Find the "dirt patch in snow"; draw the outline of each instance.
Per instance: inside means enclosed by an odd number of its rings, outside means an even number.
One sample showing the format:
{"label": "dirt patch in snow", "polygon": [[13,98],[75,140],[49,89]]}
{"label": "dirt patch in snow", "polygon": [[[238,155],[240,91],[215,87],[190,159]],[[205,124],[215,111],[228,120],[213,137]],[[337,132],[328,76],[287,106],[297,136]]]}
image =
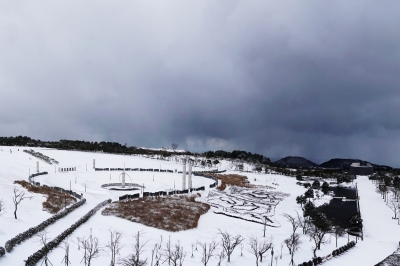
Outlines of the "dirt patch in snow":
{"label": "dirt patch in snow", "polygon": [[251,185],[247,177],[247,176],[240,175],[234,174],[219,174],[207,173],[207,175],[209,175],[218,179],[221,181],[221,185],[216,188],[221,191],[225,190],[225,189],[227,185],[232,186],[248,188],[254,187],[254,185]]}
{"label": "dirt patch in snow", "polygon": [[141,223],[147,226],[153,227],[164,230],[174,232],[196,228],[201,215],[206,213],[211,208],[208,204],[195,201],[196,196],[169,196],[167,197],[151,197],[141,198],[134,200],[130,200],[114,202],[102,211],[102,214],[106,216],[115,216],[135,222]]}
{"label": "dirt patch in snow", "polygon": [[26,181],[17,180],[13,182],[22,186],[30,192],[35,193],[43,194],[47,196],[46,201],[42,203],[44,210],[52,214],[54,214],[58,212],[66,206],[76,203],[78,201],[74,197],[68,194],[59,191],[50,187],[40,186],[35,186]]}

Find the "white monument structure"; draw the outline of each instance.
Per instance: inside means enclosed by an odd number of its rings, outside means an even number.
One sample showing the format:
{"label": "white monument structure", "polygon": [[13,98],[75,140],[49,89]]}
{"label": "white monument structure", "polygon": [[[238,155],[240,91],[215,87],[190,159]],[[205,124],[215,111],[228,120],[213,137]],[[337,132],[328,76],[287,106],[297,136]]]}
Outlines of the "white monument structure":
{"label": "white monument structure", "polygon": [[186,164],[183,165],[182,176],[182,190],[185,190],[186,188]]}
{"label": "white monument structure", "polygon": [[36,162],[36,168],[38,174],[39,172],[39,161]]}
{"label": "white monument structure", "polygon": [[191,189],[192,187],[192,166],[193,165],[189,164],[189,168],[188,179],[188,189]]}
{"label": "white monument structure", "polygon": [[122,179],[121,177],[122,181],[121,183],[122,183],[121,187],[124,188],[125,186],[125,168],[124,171],[122,173]]}
{"label": "white monument structure", "polygon": [[188,164],[188,173],[186,171],[186,164],[183,165],[182,176],[182,190],[185,190],[186,188],[186,175],[188,174],[188,189],[191,189],[192,187],[192,165]]}
{"label": "white monument structure", "polygon": [[95,169],[95,159],[93,159],[93,169]]}

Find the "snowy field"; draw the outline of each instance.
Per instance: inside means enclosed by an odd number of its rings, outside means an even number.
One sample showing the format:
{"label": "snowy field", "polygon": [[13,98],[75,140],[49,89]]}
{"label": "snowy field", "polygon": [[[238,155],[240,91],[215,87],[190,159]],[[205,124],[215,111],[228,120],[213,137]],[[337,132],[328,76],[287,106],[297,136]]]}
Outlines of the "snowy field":
{"label": "snowy field", "polygon": [[[118,257],[125,257],[132,252],[133,235],[140,231],[145,232],[143,240],[149,240],[144,248],[143,258],[148,258],[148,265],[151,265],[151,251],[156,243],[160,243],[161,235],[164,241],[170,237],[173,243],[179,241],[187,253],[183,265],[201,265],[201,252],[196,250],[191,258],[191,243],[219,240],[218,230],[226,231],[232,234],[240,234],[245,237],[242,258],[239,247],[233,253],[230,264],[225,259],[221,265],[255,265],[255,258],[248,250],[249,238],[253,236],[262,239],[264,225],[230,217],[217,213],[222,210],[216,206],[200,218],[198,228],[176,233],[167,232],[111,216],[102,216],[100,210],[69,237],[71,265],[80,265],[83,254],[76,244],[76,238],[91,235],[100,239],[100,244],[104,246],[109,239],[109,230],[113,229],[123,232],[122,249]],[[118,197],[130,192],[108,190],[101,188],[102,184],[119,182],[120,171],[108,171],[94,172],[92,159],[96,159],[96,167],[101,168],[111,167],[118,168],[147,168],[175,170],[182,171],[182,165],[175,161],[166,161],[134,156],[112,155],[108,154],[32,148],[60,162],[56,167],[40,161],[40,172],[47,171],[48,175],[35,177],[35,181],[52,186],[56,186],[82,193],[87,203],[47,228],[50,240],[61,233],[99,203],[107,199],[118,200]],[[338,257],[325,262],[324,265],[374,265],[397,249],[400,239],[400,226],[397,221],[391,219],[392,213],[375,190],[375,186],[365,177],[358,177],[357,182],[359,191],[361,212],[364,223],[364,241],[359,241],[356,246]],[[0,153],[0,199],[4,202],[6,212],[0,218],[0,246],[4,247],[5,242],[16,235],[40,223],[52,215],[42,210],[41,203],[45,200],[42,195],[26,193],[33,198],[22,201],[18,208],[18,220],[13,217],[14,207],[12,201],[14,187],[22,188],[13,184],[14,180],[28,180],[29,173],[35,173],[38,159],[22,151],[24,147],[3,147]],[[305,188],[297,185],[295,178],[271,174],[245,173],[252,184],[270,186],[276,189],[266,189],[260,194],[269,192],[276,197],[265,200],[265,204],[259,205],[254,210],[257,215],[261,215],[260,210],[267,212],[271,220],[277,227],[267,226],[267,237],[272,239],[275,255],[279,256],[278,260],[273,259],[273,265],[289,265],[290,257],[287,248],[283,246],[281,259],[281,244],[291,233],[291,224],[282,216],[285,212],[295,217],[297,211],[301,213],[300,205],[296,204],[295,198],[305,192]],[[133,183],[144,184],[146,191],[152,192],[168,190],[174,188],[181,189],[182,175],[177,173],[145,172],[127,172]],[[237,206],[247,202],[249,196],[242,192],[235,196],[237,201],[231,202],[232,192],[220,192],[208,188],[213,181],[209,179],[193,176],[193,187],[205,186],[206,190],[201,192],[203,200],[214,200],[215,205],[223,202],[235,210],[249,216],[252,209],[248,206],[238,210]],[[23,260],[41,248],[37,238],[33,237],[14,248],[11,252],[0,258],[0,265],[25,265]],[[307,236],[301,235],[302,246],[294,258],[296,265],[312,258],[312,243]],[[49,253],[49,259],[53,265],[63,265],[64,249],[58,248]],[[99,257],[92,261],[92,265],[105,266],[110,265],[110,254],[104,250]],[[326,256],[336,248],[333,236],[331,243],[323,246],[317,252],[317,256]],[[76,167],[77,171],[59,174],[58,167]],[[270,265],[271,256],[269,251],[260,265]],[[338,247],[347,243],[347,235],[338,239]],[[230,169],[230,162],[221,162],[219,169]],[[208,265],[218,265],[217,257],[213,257]],[[193,171],[206,169],[194,167]],[[228,170],[228,173],[241,173]],[[218,202],[216,198],[225,200]]]}

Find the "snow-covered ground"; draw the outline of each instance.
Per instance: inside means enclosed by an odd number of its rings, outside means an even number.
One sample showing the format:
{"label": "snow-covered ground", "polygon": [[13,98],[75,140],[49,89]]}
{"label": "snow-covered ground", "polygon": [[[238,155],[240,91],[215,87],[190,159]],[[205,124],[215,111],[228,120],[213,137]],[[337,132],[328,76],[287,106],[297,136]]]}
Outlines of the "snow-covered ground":
{"label": "snow-covered ground", "polygon": [[[120,171],[107,171],[95,172],[92,168],[94,158],[98,168],[112,167],[117,168],[145,168],[168,169],[181,171],[182,165],[175,161],[166,161],[134,156],[114,155],[97,153],[32,148],[60,162],[56,167],[40,161],[40,171],[49,171],[48,175],[35,177],[35,181],[48,185],[62,187],[83,194],[88,202],[47,229],[50,239],[59,234],[99,203],[108,198],[115,200],[120,196],[130,192],[112,191],[101,188],[102,184],[119,182]],[[83,255],[75,243],[77,237],[92,235],[99,238],[103,247],[109,239],[109,228],[123,232],[124,236],[122,242],[124,246],[119,257],[124,257],[132,253],[133,235],[139,231],[145,232],[144,239],[149,240],[142,257],[151,260],[151,251],[155,244],[160,242],[161,235],[166,240],[170,236],[173,242],[181,242],[187,254],[183,265],[201,265],[201,251],[194,251],[194,258],[191,258],[191,244],[197,242],[209,242],[213,239],[219,240],[218,229],[234,234],[240,234],[246,238],[242,258],[238,247],[233,253],[230,265],[255,265],[255,257],[247,250],[250,236],[256,236],[262,240],[263,225],[238,219],[215,213],[212,207],[209,212],[200,218],[198,228],[176,233],[167,232],[111,216],[101,216],[101,210],[75,231],[69,239],[70,247],[70,258],[72,265],[79,265]],[[364,241],[358,241],[358,245],[340,256],[325,263],[325,265],[373,265],[388,256],[397,248],[400,238],[398,220],[393,220],[391,211],[376,192],[373,184],[365,177],[357,177],[360,200],[360,205],[365,231]],[[4,246],[5,242],[16,235],[40,223],[52,215],[42,210],[41,204],[44,200],[43,196],[29,193],[33,198],[22,201],[18,208],[18,219],[14,219],[12,198],[14,185],[13,180],[28,180],[28,174],[36,172],[36,158],[22,151],[24,147],[2,147],[0,154],[0,198],[4,203],[6,211],[0,218],[0,246]],[[281,256],[281,243],[291,234],[291,225],[281,214],[296,215],[296,210],[301,213],[300,205],[296,204],[295,197],[305,192],[305,188],[296,184],[296,178],[270,174],[245,173],[252,184],[274,186],[274,194],[278,191],[288,194],[277,203],[273,218],[280,227],[267,227],[267,236],[272,238],[275,255]],[[154,191],[167,190],[172,188],[181,189],[181,173],[141,172],[127,172],[133,183],[144,184],[146,191]],[[0,258],[0,265],[24,265],[23,260],[42,247],[34,237],[15,247],[11,252]],[[294,256],[296,265],[312,258],[312,244],[307,236],[301,235],[302,247]],[[200,193],[205,198],[213,190],[207,189],[213,181],[202,177],[193,177],[193,187],[206,186],[206,191]],[[49,253],[49,258],[53,265],[61,265],[65,250],[58,248]],[[93,260],[92,265],[109,266],[111,256],[104,250],[99,257]],[[323,246],[317,252],[317,256],[324,256],[335,250],[335,242],[333,236],[330,244]],[[289,265],[290,257],[287,249],[284,245],[281,259],[276,260],[278,265]],[[76,167],[77,172],[60,173],[56,171],[60,167]],[[228,169],[228,173],[239,173],[229,170],[232,163],[224,161],[217,166],[221,169]],[[270,252],[260,265],[268,265],[271,260]],[[347,235],[339,239],[338,247],[347,243]],[[217,265],[217,259],[213,257],[208,265]],[[205,170],[195,166],[192,170]],[[222,265],[228,265],[225,259]]]}

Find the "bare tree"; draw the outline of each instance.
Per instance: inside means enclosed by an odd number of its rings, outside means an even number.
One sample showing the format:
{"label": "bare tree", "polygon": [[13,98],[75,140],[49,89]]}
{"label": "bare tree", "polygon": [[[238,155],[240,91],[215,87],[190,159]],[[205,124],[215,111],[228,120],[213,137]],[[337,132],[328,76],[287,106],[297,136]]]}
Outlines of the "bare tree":
{"label": "bare tree", "polygon": [[[277,266],[277,262],[278,262],[279,255],[276,255],[274,258],[276,262],[276,266]],[[272,265],[271,264],[271,266],[272,266]]]}
{"label": "bare tree", "polygon": [[169,265],[178,266],[182,266],[187,253],[183,250],[183,247],[178,240],[177,244],[176,242],[174,247],[171,246],[171,243],[170,238],[166,244],[166,248],[164,249],[164,253],[165,259],[163,263],[167,261]]}
{"label": "bare tree", "polygon": [[129,256],[120,260],[119,259],[119,264],[123,265],[124,266],[143,266],[147,265],[147,259],[142,260],[141,258],[140,260],[140,256],[143,252],[143,247],[147,244],[149,240],[145,241],[142,244],[141,239],[145,233],[141,231],[138,231],[137,234],[133,235],[134,240],[135,242],[133,246],[133,251],[134,253],[129,255]]}
{"label": "bare tree", "polygon": [[65,253],[63,260],[60,262],[63,263],[64,261],[65,266],[69,266],[70,262],[71,263],[69,259],[69,246],[68,239],[67,239],[63,241],[64,246],[61,246],[62,249],[64,249]]}
{"label": "bare tree", "polygon": [[400,210],[400,204],[399,202],[394,200],[395,199],[391,199],[388,203],[389,208],[393,211],[394,215],[393,219],[397,219],[397,216]]}
{"label": "bare tree", "polygon": [[201,260],[204,266],[206,266],[208,263],[211,257],[215,256],[214,255],[215,250],[218,244],[216,243],[214,239],[209,243],[205,243],[207,242],[201,243],[200,244],[202,256],[202,258]]}
{"label": "bare tree", "polygon": [[161,258],[160,249],[159,244],[155,244],[151,252],[152,255],[151,260],[151,266],[159,266]]}
{"label": "bare tree", "polygon": [[293,234],[295,234],[297,230],[300,226],[299,220],[294,217],[286,213],[284,213],[283,216],[291,223],[292,227]]}
{"label": "bare tree", "polygon": [[263,237],[265,237],[266,233],[267,222],[270,220],[266,217],[268,216],[262,216],[261,218],[263,225]]}
{"label": "bare tree", "polygon": [[272,246],[271,240],[268,240],[264,239],[261,241],[258,240],[257,237],[252,237],[250,238],[249,247],[250,245],[249,252],[251,253],[255,256],[256,260],[256,265],[258,266],[258,261],[262,262],[263,256]]}
{"label": "bare tree", "polygon": [[174,143],[171,144],[171,145],[174,152],[176,152],[174,151],[178,148],[178,144]]}
{"label": "bare tree", "polygon": [[15,208],[14,213],[15,219],[17,219],[17,210],[18,206],[22,200],[26,199],[27,198],[31,199],[33,197],[26,197],[24,191],[19,191],[15,186],[14,188],[14,193],[13,200]]}
{"label": "bare tree", "polygon": [[312,248],[314,257],[316,257],[316,252],[317,248],[318,250],[320,249],[320,245],[323,244],[329,243],[329,240],[325,238],[325,235],[329,232],[316,226],[312,225],[308,233],[311,239],[313,239],[315,244]]}
{"label": "bare tree", "polygon": [[308,230],[309,230],[310,224],[309,220],[306,219],[300,216],[298,212],[296,210],[297,216],[297,221],[300,227],[302,228],[303,234],[307,234]]}
{"label": "bare tree", "polygon": [[[171,256],[168,254],[172,253],[171,240],[169,235],[168,242],[166,244],[166,249],[165,247],[164,252],[166,255],[166,260],[164,262],[168,260],[168,265],[171,265]],[[197,246],[196,249],[197,251]]]}
{"label": "bare tree", "polygon": [[83,248],[84,255],[83,256],[81,262],[83,261],[85,265],[90,266],[92,260],[99,257],[101,250],[102,252],[102,248],[99,244],[99,239],[91,235],[87,238],[83,237],[78,239],[79,246]]}
{"label": "bare tree", "polygon": [[[48,237],[47,235],[48,233],[46,229],[36,234],[36,236],[38,240],[36,242],[40,243],[40,245],[45,246],[46,246],[48,241]],[[43,260],[42,265],[44,262],[45,266],[52,265],[54,265],[49,261],[48,256],[48,254],[46,253]]]}
{"label": "bare tree", "polygon": [[117,231],[112,229],[109,229],[110,234],[110,238],[108,243],[106,244],[105,248],[108,249],[111,254],[111,259],[110,266],[115,266],[116,262],[116,255],[118,255],[123,246],[121,246],[121,239],[123,235],[122,232]]}
{"label": "bare tree", "polygon": [[198,247],[196,247],[197,244],[196,243],[192,243],[191,246],[191,258],[194,258],[194,254],[192,253],[194,253],[194,249]]}
{"label": "bare tree", "polygon": [[240,244],[241,244],[244,239],[241,235],[237,235],[235,236],[231,235],[225,231],[226,232],[222,232],[219,228],[219,233],[221,236],[221,244],[226,255],[228,259],[228,262],[230,262],[230,257],[236,247]]}
{"label": "bare tree", "polygon": [[217,266],[220,266],[222,262],[226,256],[227,255],[225,249],[221,249],[219,253],[217,253],[218,262]]}
{"label": "bare tree", "polygon": [[345,231],[344,229],[339,226],[335,226],[331,232],[334,237],[335,237],[336,241],[336,248],[337,246],[337,242],[338,238],[344,235]]}
{"label": "bare tree", "polygon": [[284,242],[286,245],[288,249],[291,256],[291,260],[289,264],[294,265],[294,255],[296,251],[300,248],[301,241],[300,239],[300,235],[297,233],[292,233],[289,238],[285,239]]}

